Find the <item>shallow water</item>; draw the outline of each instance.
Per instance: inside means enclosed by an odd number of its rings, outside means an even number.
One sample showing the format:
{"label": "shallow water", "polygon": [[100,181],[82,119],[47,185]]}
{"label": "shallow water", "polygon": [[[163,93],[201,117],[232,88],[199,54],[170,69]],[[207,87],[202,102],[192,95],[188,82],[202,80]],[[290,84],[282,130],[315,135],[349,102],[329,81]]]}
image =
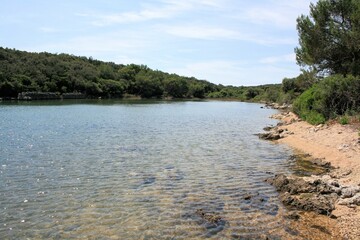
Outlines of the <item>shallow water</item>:
{"label": "shallow water", "polygon": [[[61,239],[65,238],[120,239],[239,239],[268,237],[272,239],[287,238],[287,222],[283,216],[286,211],[279,202],[277,192],[263,180],[275,173],[288,172],[287,160],[292,151],[282,146],[259,140],[254,134],[262,131],[263,126],[277,123],[268,118],[275,110],[261,109],[259,104],[212,101],[185,102],[149,101],[103,101],[98,101],[9,103],[0,103],[0,235],[2,239]],[[221,217],[221,221],[211,223],[196,213],[198,209]]]}

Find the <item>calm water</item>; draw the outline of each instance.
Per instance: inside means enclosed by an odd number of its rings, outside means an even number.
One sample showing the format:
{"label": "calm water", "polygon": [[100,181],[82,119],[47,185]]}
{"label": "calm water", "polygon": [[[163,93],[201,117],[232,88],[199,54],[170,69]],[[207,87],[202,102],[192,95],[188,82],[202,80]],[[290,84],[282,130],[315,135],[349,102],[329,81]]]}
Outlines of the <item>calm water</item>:
{"label": "calm water", "polygon": [[[233,239],[270,237],[276,239],[281,237],[286,238],[286,221],[283,216],[285,211],[278,201],[276,191],[264,181],[271,173],[287,172],[286,160],[291,153],[284,147],[259,140],[254,134],[262,131],[263,126],[277,123],[267,117],[276,111],[260,109],[260,105],[235,102],[159,102],[91,101],[74,104],[58,102],[37,102],[18,104],[0,104],[0,239],[57,239],[72,238],[87,239]],[[205,213],[221,217],[221,221],[211,223],[199,214],[199,208]]]}

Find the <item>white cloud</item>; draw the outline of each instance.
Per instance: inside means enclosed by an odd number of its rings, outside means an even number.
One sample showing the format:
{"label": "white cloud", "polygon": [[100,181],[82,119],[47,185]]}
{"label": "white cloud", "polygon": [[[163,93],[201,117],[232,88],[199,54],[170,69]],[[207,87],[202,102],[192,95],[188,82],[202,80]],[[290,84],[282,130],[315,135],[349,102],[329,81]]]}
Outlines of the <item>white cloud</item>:
{"label": "white cloud", "polygon": [[274,83],[280,83],[284,77],[294,77],[299,74],[299,70],[296,68],[291,69],[283,67],[277,67],[269,65],[248,63],[236,61],[225,61],[211,61],[197,62],[188,64],[183,67],[167,69],[167,71],[176,73],[187,76],[195,76],[198,78],[207,80],[214,83],[220,83],[224,85],[245,86],[250,86]]}
{"label": "white cloud", "polygon": [[261,25],[269,25],[282,28],[294,28],[295,26],[297,17],[302,14],[306,14],[309,12],[309,8],[310,2],[315,2],[315,0],[303,1],[305,0],[294,0],[290,1],[286,0],[270,0],[266,3],[261,5],[255,5],[245,9],[241,15],[240,19]]}
{"label": "white cloud", "polygon": [[199,0],[201,1],[189,0],[178,1],[172,0],[161,0],[162,5],[148,5],[143,4],[143,8],[138,11],[125,12],[116,14],[83,14],[85,13],[76,14],[79,16],[96,18],[92,23],[97,26],[105,26],[115,24],[121,24],[135,22],[140,22],[152,20],[163,19],[167,19],[172,18],[184,12],[189,11],[203,7],[220,8],[223,4],[224,0]]}
{"label": "white cloud", "polygon": [[[138,37],[134,37],[129,34],[128,38],[121,37],[125,34],[119,33],[112,33],[110,34],[105,34],[96,36],[84,36],[71,38],[65,41],[54,41],[53,43],[45,44],[36,47],[31,50],[40,51],[45,51],[63,53],[68,53],[77,55],[94,56],[104,56],[107,54],[112,54],[112,55],[116,52],[121,52],[129,54],[135,54],[140,52],[144,49],[147,49],[151,44],[151,40],[143,39]],[[102,58],[101,60],[107,60]]]}
{"label": "white cloud", "polygon": [[194,26],[171,26],[163,27],[162,29],[169,34],[180,37],[198,39],[210,40],[217,39],[236,39],[240,37],[240,35],[237,31],[230,30],[223,28],[219,28],[208,26],[196,26],[192,25]]}
{"label": "white cloud", "polygon": [[291,54],[290,54],[278,56],[267,57],[260,60],[260,63],[268,64],[283,63],[287,63],[285,62],[291,63],[295,63],[296,61],[296,57],[295,53]]}
{"label": "white cloud", "polygon": [[159,30],[178,37],[188,38],[192,39],[215,40],[219,40],[223,39],[228,40],[235,40],[246,41],[264,45],[285,44],[289,44],[293,45],[297,42],[295,38],[286,38],[274,37],[260,32],[256,33],[255,31],[253,32],[244,31],[228,29],[219,27],[205,26],[187,25],[182,26],[160,26]]}

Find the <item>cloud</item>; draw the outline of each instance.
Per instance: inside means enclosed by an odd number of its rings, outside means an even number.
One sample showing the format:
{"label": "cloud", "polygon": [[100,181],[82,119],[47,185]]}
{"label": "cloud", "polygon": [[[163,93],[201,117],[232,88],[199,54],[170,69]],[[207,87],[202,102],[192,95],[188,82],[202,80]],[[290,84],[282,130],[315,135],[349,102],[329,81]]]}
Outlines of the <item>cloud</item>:
{"label": "cloud", "polygon": [[294,77],[299,74],[299,70],[296,68],[290,69],[292,68],[279,67],[263,64],[254,64],[249,62],[245,62],[220,60],[210,61],[196,62],[187,64],[183,67],[166,69],[170,72],[175,72],[181,75],[190,76],[195,76],[198,78],[207,80],[214,83],[220,83],[224,85],[243,86],[251,86],[275,83],[280,83],[284,77]]}
{"label": "cloud", "polygon": [[296,21],[297,17],[302,14],[307,13],[309,9],[310,2],[315,2],[315,0],[303,1],[305,0],[294,0],[290,1],[286,0],[268,0],[268,1],[259,5],[255,5],[245,9],[242,12],[240,19],[256,24],[261,25],[269,25],[281,28],[294,28]]}
{"label": "cloud", "polygon": [[143,5],[141,9],[137,11],[133,11],[114,14],[92,14],[80,13],[76,15],[86,17],[91,17],[95,19],[91,24],[98,26],[105,26],[109,25],[139,22],[162,19],[169,19],[174,17],[184,12],[189,11],[203,7],[220,8],[223,4],[224,0],[199,0],[201,1],[189,0],[178,1],[172,0],[162,0],[160,5]]}
{"label": "cloud", "polygon": [[267,57],[260,60],[259,62],[265,64],[285,63],[287,62],[290,63],[296,63],[296,57],[295,53],[291,54],[290,54],[278,56]]}
{"label": "cloud", "polygon": [[236,30],[228,29],[220,27],[205,26],[197,25],[184,25],[182,26],[160,26],[158,31],[163,31],[171,35],[179,37],[192,39],[211,40],[237,40],[250,42],[259,44],[264,45],[285,44],[289,44],[293,45],[296,43],[296,39],[292,38],[274,37],[265,33]]}
{"label": "cloud", "polygon": [[94,57],[97,56],[101,57],[107,55],[121,52],[129,54],[133,54],[140,53],[143,49],[147,49],[151,44],[151,40],[143,39],[138,37],[132,36],[129,32],[127,38],[123,38],[124,33],[110,33],[112,34],[107,34],[91,36],[84,36],[71,38],[67,40],[57,41],[52,42],[54,43],[45,44],[35,47],[31,50],[40,51],[59,52],[64,53],[68,53],[78,55],[82,55],[89,56],[90,54]]}

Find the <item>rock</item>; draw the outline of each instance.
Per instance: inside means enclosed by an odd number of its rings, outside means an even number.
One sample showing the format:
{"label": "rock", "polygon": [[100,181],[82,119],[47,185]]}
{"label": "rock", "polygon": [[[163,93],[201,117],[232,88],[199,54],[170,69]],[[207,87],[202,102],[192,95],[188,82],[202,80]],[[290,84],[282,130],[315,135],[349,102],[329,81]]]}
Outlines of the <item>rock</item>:
{"label": "rock", "polygon": [[264,130],[268,130],[270,132],[265,133],[261,133],[256,135],[261,139],[265,140],[269,140],[273,141],[274,140],[278,140],[285,137],[287,135],[292,134],[287,130],[289,129],[279,129],[278,127],[275,127],[271,128],[264,128]]}
{"label": "rock", "polygon": [[341,189],[341,198],[349,198],[353,197],[358,193],[360,192],[360,187],[358,186],[349,186],[351,187],[346,187]]}
{"label": "rock", "polygon": [[203,219],[210,223],[215,224],[216,224],[222,220],[223,219],[219,216],[215,214],[211,213],[205,213],[203,209],[197,209],[196,212],[196,214],[200,216]]}
{"label": "rock", "polygon": [[338,179],[349,175],[353,172],[352,171],[351,169],[346,169],[348,170],[337,170],[331,173],[330,174],[331,177],[334,178]]}
{"label": "rock", "polygon": [[261,139],[266,140],[277,140],[281,138],[280,134],[274,133],[275,132],[270,132],[268,133],[261,133],[256,135]]}
{"label": "rock", "polygon": [[314,192],[315,188],[301,178],[289,178],[283,174],[280,174],[271,179],[272,178],[265,180],[268,182],[272,185],[275,186],[276,190],[280,192],[288,192],[291,194],[303,193]]}
{"label": "rock", "polygon": [[272,130],[274,128],[270,126],[267,127],[263,128],[264,131],[268,131],[267,132]]}
{"label": "rock", "polygon": [[249,200],[253,197],[249,194],[248,194],[244,196],[244,200]]}
{"label": "rock", "polygon": [[323,159],[315,158],[317,159],[312,159],[311,162],[314,163],[314,164],[319,166],[322,167],[329,169],[333,168],[332,167],[330,162],[324,162]]}
{"label": "rock", "polygon": [[311,228],[313,228],[317,229],[322,232],[326,234],[331,235],[331,232],[323,226],[317,225],[311,225]]}
{"label": "rock", "polygon": [[335,204],[337,197],[337,195],[331,194],[329,195],[313,193],[303,193],[296,195],[292,195],[288,192],[284,192],[286,193],[281,194],[280,198],[284,205],[300,210],[309,211],[313,211],[320,214],[329,215],[335,208]]}
{"label": "rock", "polygon": [[340,199],[338,202],[338,204],[343,205],[347,205],[345,206],[352,207],[354,205],[360,206],[360,193],[357,193],[357,194],[350,198]]}
{"label": "rock", "polygon": [[[273,185],[280,194],[280,198],[284,205],[299,210],[309,211],[313,211],[320,214],[330,215],[335,208],[335,203],[338,198],[337,188],[329,184],[321,178],[312,178],[306,179],[299,177],[288,177],[283,174],[274,176],[276,177],[265,180]],[[332,180],[331,179],[328,175],[328,179]]]}
{"label": "rock", "polygon": [[291,220],[295,220],[296,221],[300,219],[300,216],[297,212],[293,211],[284,216],[286,218]]}

